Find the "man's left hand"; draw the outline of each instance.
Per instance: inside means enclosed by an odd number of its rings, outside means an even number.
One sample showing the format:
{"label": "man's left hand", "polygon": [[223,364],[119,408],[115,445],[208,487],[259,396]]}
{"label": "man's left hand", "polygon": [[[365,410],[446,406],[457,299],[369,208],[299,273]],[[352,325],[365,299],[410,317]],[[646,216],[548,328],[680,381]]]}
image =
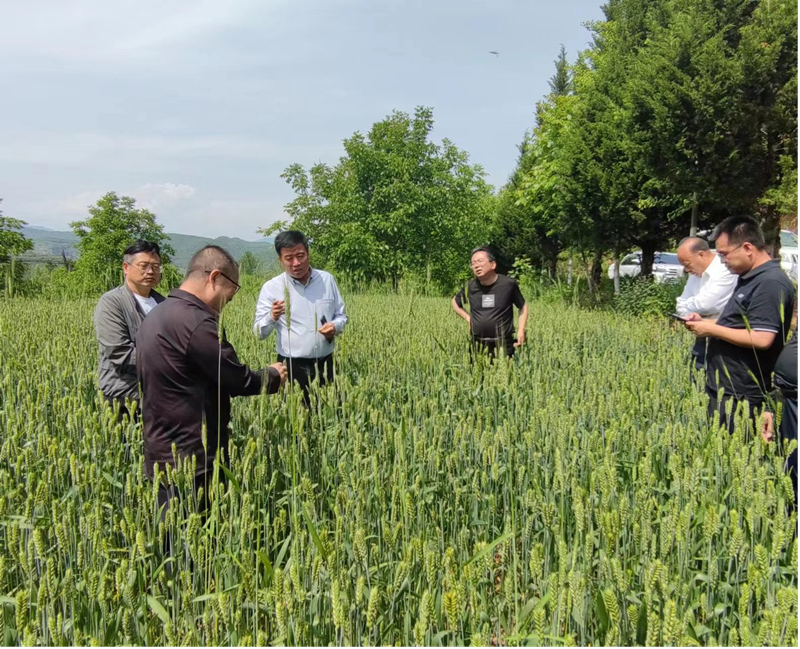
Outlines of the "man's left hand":
{"label": "man's left hand", "polygon": [[514,347],[517,348],[521,346],[525,343],[526,337],[525,333],[526,332],[522,331],[518,334],[517,340],[514,344]]}
{"label": "man's left hand", "polygon": [[334,338],[335,334],[335,327],[333,323],[329,322],[320,327],[318,331],[325,337],[328,342],[332,342]]}
{"label": "man's left hand", "polygon": [[685,327],[698,338],[706,338],[712,336],[716,324],[714,321],[706,319],[702,319],[698,320],[692,320],[685,322]]}

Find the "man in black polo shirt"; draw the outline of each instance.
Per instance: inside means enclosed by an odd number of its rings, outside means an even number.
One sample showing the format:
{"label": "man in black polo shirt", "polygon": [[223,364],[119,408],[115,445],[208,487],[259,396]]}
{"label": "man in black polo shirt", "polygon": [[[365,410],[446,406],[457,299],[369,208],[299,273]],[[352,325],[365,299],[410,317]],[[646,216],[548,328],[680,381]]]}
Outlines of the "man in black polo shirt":
{"label": "man in black polo shirt", "polygon": [[[772,373],[787,336],[794,304],[794,287],[780,265],[780,261],[772,259],[766,250],[764,236],[758,224],[751,217],[729,217],[718,226],[713,235],[717,253],[731,272],[739,276],[732,296],[716,321],[704,319],[694,312],[685,326],[698,337],[709,338],[707,357],[707,379],[706,390],[709,397],[708,416],[719,413],[720,421],[732,432],[735,409],[741,401],[749,404],[751,418],[761,410],[772,387]],[[718,393],[720,389],[725,392],[720,400]]]}
{"label": "man in black polo shirt", "polygon": [[[478,248],[471,254],[471,266],[476,279],[470,280],[467,288],[470,312],[464,310],[465,289],[461,290],[452,300],[452,306],[456,313],[468,322],[473,344],[494,357],[498,348],[502,349],[508,357],[512,357],[516,348],[525,343],[525,330],[528,313],[528,307],[515,280],[496,272],[496,259],[488,248]],[[513,305],[520,309],[518,339],[514,339]]]}

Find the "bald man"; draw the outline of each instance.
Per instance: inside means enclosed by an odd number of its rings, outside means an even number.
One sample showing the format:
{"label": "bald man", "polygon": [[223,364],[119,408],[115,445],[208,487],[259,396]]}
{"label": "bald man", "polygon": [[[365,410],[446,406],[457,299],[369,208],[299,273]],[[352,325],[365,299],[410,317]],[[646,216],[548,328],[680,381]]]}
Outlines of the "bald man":
{"label": "bald man", "polygon": [[[676,310],[679,315],[687,316],[691,313],[697,313],[705,318],[716,319],[725,307],[733,292],[738,277],[730,272],[719,257],[711,250],[707,241],[697,237],[687,237],[680,242],[677,252],[678,259],[689,276],[682,294],[676,301]],[[706,364],[706,340],[698,337],[692,351],[696,369],[704,371]]]}
{"label": "bald man", "polygon": [[[206,495],[215,461],[228,462],[229,421],[232,397],[277,392],[286,377],[286,368],[279,362],[263,370],[254,371],[239,362],[236,352],[220,330],[219,314],[239,290],[239,272],[237,263],[228,252],[217,246],[205,246],[190,259],[185,280],[144,322],[137,334],[138,363],[137,367],[142,389],[145,469],[149,478],[153,479],[155,464],[164,472],[166,464],[175,466],[175,458],[196,460],[195,493],[202,486]],[[174,486],[162,484],[158,496],[159,506],[168,505],[178,495]],[[207,502],[197,505],[202,511]]]}

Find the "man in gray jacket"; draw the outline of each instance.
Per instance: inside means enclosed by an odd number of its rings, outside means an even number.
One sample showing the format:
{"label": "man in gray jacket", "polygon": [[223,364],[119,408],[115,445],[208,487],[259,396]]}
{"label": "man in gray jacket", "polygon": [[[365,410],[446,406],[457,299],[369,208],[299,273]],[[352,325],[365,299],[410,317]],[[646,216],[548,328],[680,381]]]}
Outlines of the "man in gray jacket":
{"label": "man in gray jacket", "polygon": [[[113,408],[119,407],[118,421],[125,415],[137,417],[139,394],[136,360],[135,338],[139,327],[149,312],[165,298],[153,289],[161,280],[161,262],[159,246],[155,243],[139,239],[124,251],[123,264],[124,284],[104,294],[100,299],[94,313],[94,324],[99,346],[99,360],[98,375],[100,388],[107,403]],[[133,402],[133,412],[128,412],[127,402]]]}

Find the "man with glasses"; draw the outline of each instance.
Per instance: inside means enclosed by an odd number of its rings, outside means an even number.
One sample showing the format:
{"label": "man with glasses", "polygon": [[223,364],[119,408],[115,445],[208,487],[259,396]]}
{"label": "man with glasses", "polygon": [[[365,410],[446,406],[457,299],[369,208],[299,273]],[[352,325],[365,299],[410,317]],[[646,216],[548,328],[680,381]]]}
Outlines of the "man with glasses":
{"label": "man with glasses", "polygon": [[[471,255],[471,267],[475,278],[469,282],[466,295],[464,288],[453,298],[451,305],[454,311],[468,323],[473,346],[488,353],[492,359],[499,350],[503,350],[508,358],[513,356],[516,348],[524,344],[526,337],[526,324],[528,316],[528,307],[515,279],[496,273],[496,260],[490,249],[483,247],[474,250]],[[513,309],[514,305],[519,311],[519,332],[516,340],[514,336]],[[469,301],[470,309],[469,313],[463,308],[465,299]]]}
{"label": "man with glasses", "polygon": [[733,293],[717,320],[703,319],[698,313],[691,313],[685,327],[699,338],[708,338],[706,390],[709,398],[708,414],[711,419],[715,412],[719,414],[720,422],[733,432],[735,410],[741,402],[748,406],[751,421],[761,411],[772,387],[772,374],[787,337],[794,305],[794,287],[780,265],[780,260],[773,260],[767,252],[763,232],[754,219],[742,215],[726,218],[713,233],[717,254],[730,271],[739,277]]}
{"label": "man with glasses", "polygon": [[[165,298],[153,289],[161,280],[161,262],[159,246],[155,243],[139,239],[124,250],[122,267],[125,280],[123,285],[106,293],[100,298],[94,313],[94,326],[99,345],[99,360],[98,373],[99,385],[105,400],[117,413],[119,422],[124,416],[136,417],[139,394],[136,365],[137,359],[135,340],[137,332],[144,319]],[[132,411],[127,410],[130,402]]]}
{"label": "man with glasses", "polygon": [[[737,280],[737,276],[730,272],[720,257],[711,250],[707,241],[698,237],[687,237],[681,241],[677,249],[677,258],[689,276],[681,296],[676,299],[676,313],[684,317],[691,313],[696,313],[705,318],[717,318],[729,300]],[[706,370],[706,354],[707,338],[697,338],[692,350],[695,369]]]}
{"label": "man with glasses", "polygon": [[321,386],[334,380],[333,356],[334,338],[342,333],[348,321],[345,305],[334,277],[328,272],[312,268],[310,264],[308,241],[303,233],[291,230],[277,234],[274,246],[285,272],[263,284],[257,303],[253,331],[263,340],[276,331],[278,360],[288,364],[290,377],[302,390],[305,405],[310,408],[309,384],[317,378]]}
{"label": "man with glasses", "polygon": [[[239,269],[231,254],[218,246],[210,245],[198,251],[190,260],[184,280],[140,327],[137,339],[139,351],[138,375],[141,383],[145,470],[150,479],[154,479],[156,463],[162,471],[167,464],[175,467],[175,457],[196,461],[195,492],[202,486],[206,495],[216,461],[228,465],[229,424],[232,397],[257,395],[262,392],[276,393],[286,377],[286,370],[280,362],[255,372],[240,362],[234,349],[220,329],[220,313],[239,290]],[[164,505],[178,495],[175,486],[161,484],[158,497],[159,505]],[[204,509],[207,503],[201,501],[199,508]]]}

